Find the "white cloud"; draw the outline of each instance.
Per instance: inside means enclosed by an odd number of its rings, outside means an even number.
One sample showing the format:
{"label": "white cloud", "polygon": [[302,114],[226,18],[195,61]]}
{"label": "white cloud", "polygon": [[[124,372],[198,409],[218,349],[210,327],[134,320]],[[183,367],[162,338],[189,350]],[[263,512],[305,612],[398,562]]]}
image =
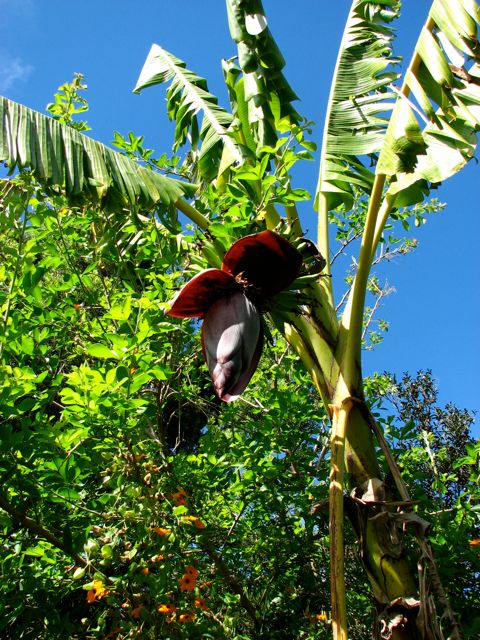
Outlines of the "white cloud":
{"label": "white cloud", "polygon": [[13,58],[2,54],[0,58],[3,58],[0,68],[0,93],[4,93],[14,88],[16,84],[25,81],[33,70],[33,66],[25,63],[18,58]]}

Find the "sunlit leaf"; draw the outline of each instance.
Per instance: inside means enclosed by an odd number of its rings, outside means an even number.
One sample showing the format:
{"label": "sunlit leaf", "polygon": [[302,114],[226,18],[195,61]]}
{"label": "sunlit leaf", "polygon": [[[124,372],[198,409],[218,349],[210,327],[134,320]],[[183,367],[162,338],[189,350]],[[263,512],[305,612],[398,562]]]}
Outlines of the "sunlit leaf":
{"label": "sunlit leaf", "polygon": [[[167,109],[170,118],[176,121],[174,151],[185,143],[189,134],[192,147],[196,147],[199,139],[201,143],[198,161],[201,174],[206,178],[211,178],[216,175],[222,154],[224,149],[228,151],[230,163],[242,161],[242,155],[239,147],[227,133],[233,117],[219,105],[216,97],[208,92],[206,81],[187,68],[186,63],[154,43],[151,48],[134,90],[138,92],[147,87],[171,81],[167,94]],[[198,121],[198,112],[203,114],[201,127]]]}
{"label": "sunlit leaf", "polygon": [[477,140],[476,132],[480,129],[480,47],[478,43],[478,27],[480,20],[480,10],[477,4],[470,0],[434,0],[427,21],[422,30],[414,52],[413,58],[392,116],[377,167],[377,172],[391,177],[392,181],[387,196],[393,206],[404,206],[420,201],[429,190],[430,186],[438,184],[456,173],[474,156]]}
{"label": "sunlit leaf", "polygon": [[316,195],[317,207],[320,194],[324,199],[323,207],[329,210],[343,203],[350,209],[352,202],[352,184],[369,194],[373,181],[373,174],[358,157],[375,154],[380,151],[388,124],[388,116],[395,102],[395,94],[389,86],[398,75],[394,65],[399,61],[392,56],[391,42],[393,37],[393,31],[389,23],[398,16],[399,8],[395,2],[355,0],[353,4],[347,21],[333,79],[325,123],[320,171]]}
{"label": "sunlit leaf", "polygon": [[0,162],[5,162],[12,174],[16,169],[30,168],[41,184],[63,193],[75,204],[89,202],[100,203],[103,207],[114,210],[126,206],[150,209],[160,204],[168,205],[193,192],[193,186],[146,169],[131,159],[80,133],[76,130],[4,97],[0,97]]}

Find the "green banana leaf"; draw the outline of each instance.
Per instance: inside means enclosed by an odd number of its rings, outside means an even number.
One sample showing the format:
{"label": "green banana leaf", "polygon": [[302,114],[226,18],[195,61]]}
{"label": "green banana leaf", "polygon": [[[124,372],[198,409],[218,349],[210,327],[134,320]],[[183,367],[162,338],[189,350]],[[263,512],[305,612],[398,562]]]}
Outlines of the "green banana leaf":
{"label": "green banana leaf", "polygon": [[130,158],[111,149],[72,128],[38,112],[0,96],[0,161],[6,164],[11,175],[16,169],[29,168],[40,183],[47,188],[62,191],[72,204],[97,203],[110,210],[126,207],[148,210],[158,205],[172,205],[181,198],[193,194],[196,186],[161,175],[140,165]]}
{"label": "green banana leaf", "polygon": [[434,0],[426,23],[422,30],[394,110],[391,118],[377,166],[377,173],[390,177],[391,183],[386,195],[392,207],[405,206],[421,201],[432,187],[458,172],[474,155],[477,142],[476,132],[480,129],[480,46],[478,42],[478,26],[480,22],[480,8],[475,0]]}
{"label": "green banana leaf", "polygon": [[398,76],[395,67],[398,60],[392,57],[392,40],[394,33],[390,24],[399,14],[399,4],[394,0],[379,0],[368,2],[364,0],[353,0],[339,51],[326,114],[319,176],[315,200],[317,208],[322,194],[322,207],[328,211],[342,204],[351,207],[353,195],[352,185],[369,194],[374,176],[360,156],[370,156],[373,163],[377,159],[373,156],[380,151],[388,124],[388,118],[397,98],[390,85]]}
{"label": "green banana leaf", "polygon": [[[153,44],[149,53],[134,89],[136,93],[147,87],[172,81],[167,93],[167,107],[169,118],[175,121],[176,126],[174,134],[174,150],[185,144],[188,135],[192,150],[200,148],[198,160],[200,173],[203,178],[212,179],[216,176],[224,148],[228,153],[230,163],[241,163],[243,158],[240,146],[236,144],[229,129],[233,119],[232,115],[217,104],[217,98],[207,91],[207,81],[186,68],[186,63],[157,45]],[[197,115],[200,111],[203,115],[200,128]]]}
{"label": "green banana leaf", "polygon": [[228,19],[231,37],[237,45],[239,65],[244,75],[241,88],[248,107],[248,117],[251,129],[256,142],[257,150],[264,146],[274,146],[277,140],[276,126],[278,122],[273,112],[272,103],[274,99],[278,104],[278,119],[286,118],[292,123],[298,123],[301,118],[291,103],[298,99],[282,72],[285,65],[285,61],[268,27],[264,9],[260,0],[226,0]]}

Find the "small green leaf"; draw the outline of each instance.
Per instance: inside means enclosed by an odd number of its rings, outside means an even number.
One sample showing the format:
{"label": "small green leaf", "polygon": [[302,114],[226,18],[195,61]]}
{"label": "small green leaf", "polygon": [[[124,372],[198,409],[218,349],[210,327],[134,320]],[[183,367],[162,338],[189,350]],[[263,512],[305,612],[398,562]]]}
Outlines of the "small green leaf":
{"label": "small green leaf", "polygon": [[113,546],[108,544],[106,544],[101,547],[101,554],[104,559],[109,559],[112,557],[113,553]]}
{"label": "small green leaf", "polygon": [[74,571],[73,575],[73,579],[76,580],[83,578],[86,572],[86,568],[84,567],[79,567]]}
{"label": "small green leaf", "polygon": [[34,342],[31,336],[30,336],[23,334],[21,338],[21,341],[22,351],[28,355],[33,355],[34,349]]}
{"label": "small green leaf", "polygon": [[131,300],[129,297],[121,304],[112,306],[108,314],[112,319],[120,321],[126,321],[130,317],[131,313]]}
{"label": "small green leaf", "polygon": [[28,549],[24,551],[24,555],[28,556],[37,557],[43,557],[44,555],[44,551],[41,547],[37,546],[38,547],[32,547],[26,548]]}
{"label": "small green leaf", "polygon": [[95,343],[87,345],[86,350],[88,354],[94,357],[102,359],[107,359],[112,358],[117,360],[121,358],[116,352],[104,345],[100,343]]}
{"label": "small green leaf", "polygon": [[149,374],[158,380],[166,380],[170,378],[173,373],[174,372],[165,365],[158,364],[149,369]]}

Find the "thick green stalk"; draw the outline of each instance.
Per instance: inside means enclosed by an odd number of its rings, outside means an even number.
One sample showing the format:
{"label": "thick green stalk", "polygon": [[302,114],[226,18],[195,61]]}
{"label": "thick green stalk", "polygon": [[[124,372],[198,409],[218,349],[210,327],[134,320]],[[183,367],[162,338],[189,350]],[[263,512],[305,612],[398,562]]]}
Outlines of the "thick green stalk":
{"label": "thick green stalk", "polygon": [[183,213],[197,226],[204,231],[207,231],[209,226],[210,222],[207,218],[187,202],[183,199],[179,199],[175,204],[178,210]]}
{"label": "thick green stalk", "polygon": [[348,640],[345,586],[344,537],[343,533],[344,523],[344,479],[345,461],[344,456],[346,428],[349,413],[352,406],[352,400],[348,397],[341,406],[331,405],[332,421],[331,444],[331,458],[329,496],[329,521],[330,543],[332,626],[334,640]]}
{"label": "thick green stalk", "polygon": [[386,198],[382,204],[378,213],[375,229],[374,236],[372,240],[371,252],[371,256],[370,260],[372,264],[373,263],[376,250],[381,239],[384,229],[386,223],[389,215],[391,211],[391,207]]}
{"label": "thick green stalk", "polygon": [[[184,200],[180,198],[175,204],[178,210],[183,213],[196,225],[205,232],[208,232],[210,223],[209,219],[204,216],[196,209]],[[224,246],[215,238],[213,238],[213,243],[216,253],[220,260],[223,258],[224,252]]]}
{"label": "thick green stalk", "polygon": [[310,353],[312,353],[322,372],[323,385],[327,399],[327,407],[332,400],[333,393],[334,389],[331,384],[330,379],[330,371],[335,368],[335,362],[333,361],[332,344],[330,340],[330,335],[325,333],[322,326],[310,316],[300,316],[294,320],[295,327],[302,337],[303,341]]}
{"label": "thick green stalk", "polygon": [[[414,602],[418,596],[415,575],[410,564],[398,545],[389,546],[394,526],[393,521],[388,514],[388,508],[377,504],[377,496],[371,497],[372,487],[384,486],[381,481],[382,474],[370,425],[373,418],[364,402],[360,363],[354,359],[348,380],[343,376],[345,361],[338,360],[338,340],[331,340],[331,336],[326,336],[322,325],[312,315],[291,318],[293,326],[285,325],[285,337],[297,352],[308,369],[325,405],[331,409],[337,406],[337,411],[333,410],[331,483],[330,488],[331,518],[331,554],[332,616],[334,638],[343,640],[347,638],[345,621],[343,613],[346,601],[342,586],[343,560],[342,550],[343,512],[344,491],[342,476],[343,467],[348,474],[349,489],[355,492],[358,502],[350,501],[348,514],[357,535],[360,551],[382,619],[392,626],[392,640],[403,640],[408,637],[418,638],[414,615],[405,612],[408,620],[405,628],[395,628],[395,617],[399,612],[387,607],[395,600]],[[355,381],[356,398],[350,396],[351,381]],[[311,306],[316,307],[313,292]],[[352,330],[343,326],[343,331]],[[348,352],[342,354],[348,357]]]}
{"label": "thick green stalk", "polygon": [[321,255],[326,259],[326,265],[324,271],[325,276],[319,284],[323,292],[323,296],[332,308],[334,308],[334,303],[332,283],[331,279],[330,252],[329,233],[328,214],[328,210],[326,198],[324,194],[320,192],[318,195],[318,219],[317,246]]}
{"label": "thick green stalk", "polygon": [[280,215],[278,213],[273,205],[274,204],[268,204],[266,210],[265,215],[266,227],[271,230],[275,229],[279,223],[281,219]]}
{"label": "thick green stalk", "polygon": [[317,360],[315,352],[312,348],[307,346],[302,336],[296,328],[291,324],[284,324],[284,335],[287,341],[299,356],[305,367],[309,372],[312,378],[313,383],[326,407],[329,402],[329,395],[326,386],[323,372]]}
{"label": "thick green stalk", "polygon": [[361,244],[358,267],[346,307],[342,316],[338,348],[336,354],[342,376],[349,391],[349,395],[360,396],[357,390],[361,385],[361,352],[363,320],[366,292],[372,261],[372,251],[378,214],[382,201],[383,189],[385,182],[385,176],[377,174],[373,186]]}

